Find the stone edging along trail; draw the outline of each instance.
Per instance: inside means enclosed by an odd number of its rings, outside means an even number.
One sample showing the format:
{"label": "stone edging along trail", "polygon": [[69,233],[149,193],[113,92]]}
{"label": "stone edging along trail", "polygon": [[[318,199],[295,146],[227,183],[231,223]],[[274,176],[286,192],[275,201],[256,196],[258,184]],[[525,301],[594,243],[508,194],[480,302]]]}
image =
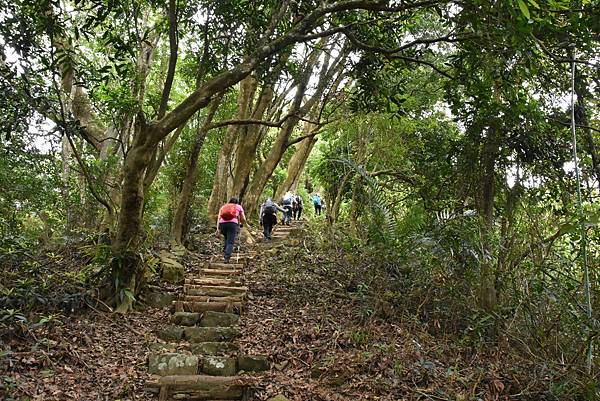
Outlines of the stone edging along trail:
{"label": "stone edging along trail", "polygon": [[[151,379],[147,384],[148,390],[158,395],[160,401],[175,400],[249,400],[250,394],[245,383],[252,382],[244,374],[270,370],[268,355],[247,355],[239,353],[234,341],[240,334],[238,323],[244,311],[245,302],[249,294],[242,275],[244,269],[252,267],[259,256],[258,251],[250,246],[242,253],[233,254],[230,264],[221,263],[221,255],[216,256],[210,261],[205,263],[198,277],[186,277],[182,295],[172,303],[175,311],[171,317],[171,325],[158,332],[158,336],[168,344],[153,344],[148,360]],[[274,242],[285,239],[294,228],[293,226],[278,226],[273,235]]]}

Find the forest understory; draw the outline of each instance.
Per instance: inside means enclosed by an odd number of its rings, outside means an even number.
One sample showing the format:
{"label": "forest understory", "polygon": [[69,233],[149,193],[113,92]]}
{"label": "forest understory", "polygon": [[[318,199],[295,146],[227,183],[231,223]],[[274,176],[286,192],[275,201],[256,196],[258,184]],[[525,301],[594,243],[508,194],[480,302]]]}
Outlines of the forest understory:
{"label": "forest understory", "polygon": [[[398,277],[382,274],[376,258],[356,250],[337,247],[317,232],[328,228],[314,223],[288,240],[270,247],[262,247],[257,260],[244,272],[252,294],[243,321],[239,348],[251,354],[270,355],[271,371],[252,381],[252,400],[263,400],[282,393],[294,401],[309,400],[552,400],[565,399],[556,392],[562,379],[566,383],[579,373],[565,366],[542,364],[527,348],[503,338],[484,342],[467,328],[462,332],[447,332],[452,323],[418,316],[405,301],[393,300],[389,293]],[[46,294],[46,305],[38,304],[26,321],[13,320],[10,333],[3,330],[0,366],[0,395],[7,400],[149,400],[157,398],[146,391],[145,383],[148,379],[147,356],[159,330],[169,322],[168,308],[155,308],[144,305],[144,293],[135,312],[123,316],[106,311],[104,303],[91,304],[93,297],[56,292]],[[205,248],[186,254],[186,273],[197,273],[199,264],[219,250],[219,243],[205,234],[194,239]],[[181,287],[161,283],[158,272],[148,283],[153,292],[176,293]],[[62,311],[47,300],[60,298],[85,300]],[[61,275],[56,273],[47,283],[56,290],[61,285],[51,280]],[[72,275],[76,265],[64,263]],[[356,260],[364,261],[357,270]]]}

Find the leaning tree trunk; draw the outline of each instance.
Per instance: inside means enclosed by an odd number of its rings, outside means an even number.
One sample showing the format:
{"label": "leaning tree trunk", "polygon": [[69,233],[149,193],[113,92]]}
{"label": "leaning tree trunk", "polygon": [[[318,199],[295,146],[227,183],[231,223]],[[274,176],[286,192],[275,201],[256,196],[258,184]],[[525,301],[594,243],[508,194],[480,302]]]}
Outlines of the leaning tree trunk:
{"label": "leaning tree trunk", "polygon": [[[241,200],[243,196],[243,189],[247,184],[253,160],[262,135],[261,125],[250,125],[245,128],[244,135],[239,136],[236,149],[236,160],[234,169],[233,180],[232,193],[240,196]],[[271,87],[264,87],[258,100],[257,105],[252,115],[252,119],[258,120],[262,119],[269,105],[273,101],[274,92]]]}
{"label": "leaning tree trunk", "polygon": [[[235,144],[237,138],[239,126],[235,125],[229,125],[227,129],[217,163],[211,194],[208,202],[207,211],[209,221],[215,220],[220,207],[226,199],[229,176],[229,169]],[[253,78],[248,76],[240,82],[240,89],[238,93],[236,119],[243,119],[246,115],[246,111],[249,105],[253,82]]]}
{"label": "leaning tree trunk", "polygon": [[[283,183],[277,188],[276,195],[277,200],[287,191],[296,191],[303,169],[317,140],[316,136],[319,130],[322,126],[320,122],[306,121],[304,127],[304,132],[303,134],[306,138],[302,140],[297,147],[296,151],[288,163],[287,176]],[[322,102],[314,104],[314,107],[310,113],[312,119],[320,121],[322,111],[336,92],[344,77],[343,68],[343,64],[338,64],[328,72],[328,76],[332,76],[332,71],[339,72],[337,76],[326,95],[322,97]],[[345,55],[346,51],[342,50],[338,58],[338,63]]]}
{"label": "leaning tree trunk", "polygon": [[[289,160],[287,168],[287,177],[279,186],[274,197],[279,200],[286,192],[290,191],[295,192],[302,172],[310,154],[317,140],[315,131],[319,129],[318,126],[310,122],[306,122],[304,126],[304,135],[307,137],[300,142],[296,147],[296,151]],[[315,136],[306,136],[314,134]]]}
{"label": "leaning tree trunk", "polygon": [[295,127],[302,117],[307,115],[319,100],[326,86],[331,80],[335,73],[339,73],[342,66],[341,60],[346,56],[342,51],[333,63],[329,63],[329,53],[327,53],[319,74],[319,80],[314,95],[310,98],[302,105],[302,101],[313,69],[322,50],[315,49],[308,58],[305,68],[302,74],[298,79],[297,90],[290,111],[290,116],[284,123],[268,155],[255,174],[247,194],[245,205],[248,210],[248,215],[251,215],[257,208],[259,203],[259,199],[267,183],[289,145],[289,139]]}
{"label": "leaning tree trunk", "polygon": [[185,177],[183,181],[181,190],[178,196],[178,201],[174,216],[171,233],[177,243],[181,243],[186,231],[186,218],[188,214],[192,193],[196,183],[197,175],[197,165],[199,156],[210,125],[222,99],[223,93],[214,99],[211,104],[210,109],[202,126],[197,131],[194,143],[188,162]]}

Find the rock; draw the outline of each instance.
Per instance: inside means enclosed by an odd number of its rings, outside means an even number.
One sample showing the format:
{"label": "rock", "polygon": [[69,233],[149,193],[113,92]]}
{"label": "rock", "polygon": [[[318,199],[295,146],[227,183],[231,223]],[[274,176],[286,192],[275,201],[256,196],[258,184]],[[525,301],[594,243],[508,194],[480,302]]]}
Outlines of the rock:
{"label": "rock", "polygon": [[149,354],[149,374],[157,374],[161,376],[182,375],[196,375],[198,371],[198,367],[199,361],[197,356],[174,353],[168,353],[164,354]]}
{"label": "rock", "polygon": [[148,349],[153,352],[162,352],[162,353],[166,352],[171,351],[174,349],[173,344],[168,344],[157,342],[153,342],[148,344]]}
{"label": "rock", "polygon": [[157,332],[158,337],[166,341],[178,341],[182,339],[184,332],[184,328],[179,326],[169,326],[163,329],[162,329]]}
{"label": "rock", "polygon": [[184,326],[194,326],[200,319],[200,313],[186,312],[175,312],[171,318],[172,323]]}
{"label": "rock", "polygon": [[216,355],[235,351],[239,348],[232,343],[228,342],[202,342],[202,343],[191,344],[191,350],[193,354],[198,355]]}
{"label": "rock", "polygon": [[181,244],[176,243],[178,242],[172,241],[171,240],[170,245],[171,252],[174,256],[178,257],[181,257],[185,255],[187,251],[187,249]]}
{"label": "rock", "polygon": [[267,400],[268,401],[291,401],[288,398],[280,394]]}
{"label": "rock", "polygon": [[160,263],[162,267],[162,278],[166,281],[172,283],[178,283],[184,280],[185,270],[182,264],[175,260],[175,255],[163,250],[160,254]]}
{"label": "rock", "polygon": [[267,358],[268,357],[264,356],[239,355],[238,358],[238,366],[239,370],[242,370],[248,372],[259,372],[269,370],[269,363]]}
{"label": "rock", "polygon": [[206,374],[214,376],[233,376],[237,373],[236,358],[231,357],[219,356],[208,356],[202,359],[201,371]]}
{"label": "rock", "polygon": [[233,326],[237,324],[239,320],[239,316],[235,314],[218,312],[210,311],[206,311],[203,316],[199,324],[204,327],[224,327]]}
{"label": "rock", "polygon": [[178,400],[241,400],[244,395],[244,385],[240,383],[240,378],[236,376],[221,377],[217,376],[201,375],[193,376],[164,376],[146,381],[147,386],[158,393],[161,388],[167,388],[169,395],[163,399]]}
{"label": "rock", "polygon": [[150,292],[145,295],[145,302],[148,306],[156,308],[163,308],[171,306],[172,302],[176,299],[176,295],[171,293],[165,292]]}
{"label": "rock", "polygon": [[234,327],[188,327],[184,329],[185,338],[187,339],[192,343],[212,342],[231,341],[239,335],[239,330]]}

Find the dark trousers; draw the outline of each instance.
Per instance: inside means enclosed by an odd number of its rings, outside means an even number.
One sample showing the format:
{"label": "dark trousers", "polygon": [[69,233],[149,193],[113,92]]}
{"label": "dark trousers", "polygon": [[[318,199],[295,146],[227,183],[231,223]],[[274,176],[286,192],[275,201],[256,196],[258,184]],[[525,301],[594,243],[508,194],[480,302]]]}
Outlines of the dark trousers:
{"label": "dark trousers", "polygon": [[301,208],[296,208],[294,211],[294,219],[299,220],[301,217],[302,212],[303,208],[299,207]]}
{"label": "dark trousers", "polygon": [[219,223],[219,230],[223,235],[225,240],[224,247],[224,257],[227,261],[230,258],[233,252],[234,244],[236,239],[238,228],[238,223],[232,222],[226,223]]}
{"label": "dark trousers", "polygon": [[271,239],[271,234],[274,226],[277,222],[277,218],[275,214],[265,214],[262,219],[263,229],[264,238],[267,239]]}
{"label": "dark trousers", "polygon": [[316,215],[320,215],[321,214],[322,206],[318,204],[314,204],[315,212]]}
{"label": "dark trousers", "polygon": [[273,228],[273,224],[269,221],[267,222],[263,222],[263,230],[264,238],[267,239],[271,239],[271,235]]}
{"label": "dark trousers", "polygon": [[285,210],[283,217],[283,224],[289,225],[291,221],[292,217],[292,206],[290,205],[284,205],[283,207]]}

